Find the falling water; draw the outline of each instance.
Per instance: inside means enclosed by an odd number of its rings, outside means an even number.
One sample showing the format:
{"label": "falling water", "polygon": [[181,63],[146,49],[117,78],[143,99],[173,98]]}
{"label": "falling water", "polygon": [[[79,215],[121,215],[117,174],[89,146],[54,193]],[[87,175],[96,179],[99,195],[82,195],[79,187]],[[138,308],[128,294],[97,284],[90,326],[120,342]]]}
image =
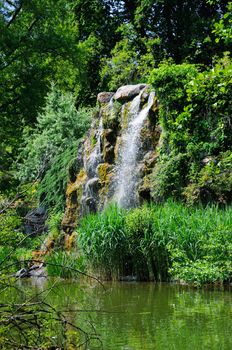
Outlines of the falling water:
{"label": "falling water", "polygon": [[152,92],[150,93],[147,106],[139,112],[142,90],[141,93],[137,96],[133,100],[130,108],[129,115],[130,120],[127,128],[125,132],[122,136],[122,144],[120,150],[119,162],[117,170],[117,182],[115,192],[115,198],[117,203],[121,206],[127,208],[134,206],[137,202],[136,187],[138,180],[138,159],[140,148],[140,135],[142,127],[148,115],[150,109],[153,103],[154,97],[154,93]]}
{"label": "falling water", "polygon": [[103,123],[102,116],[99,121],[99,126],[96,135],[96,143],[92,151],[89,156],[85,159],[85,162],[84,166],[86,170],[87,171],[88,177],[92,178],[92,177],[97,175],[97,165],[102,161],[101,148],[101,139],[103,131]]}
{"label": "falling water", "polygon": [[[86,214],[92,211],[95,211],[97,207],[98,197],[99,184],[98,169],[99,164],[103,163],[102,150],[102,146],[103,124],[103,119],[101,114],[100,116],[99,125],[95,135],[96,139],[96,143],[94,147],[89,155],[84,157],[84,167],[86,171],[88,179],[85,184],[83,189],[82,202],[82,212]],[[113,99],[112,97],[108,104],[109,112],[112,113],[114,105],[113,104]],[[88,149],[88,147],[85,148]]]}
{"label": "falling water", "polygon": [[99,124],[96,134],[96,143],[94,147],[89,156],[84,155],[84,167],[86,171],[88,178],[87,182],[85,184],[83,189],[83,193],[81,202],[82,206],[82,214],[87,214],[92,211],[96,211],[96,199],[98,187],[98,180],[99,182],[97,171],[97,167],[102,161],[102,140],[103,126],[103,122],[102,117],[100,117]]}

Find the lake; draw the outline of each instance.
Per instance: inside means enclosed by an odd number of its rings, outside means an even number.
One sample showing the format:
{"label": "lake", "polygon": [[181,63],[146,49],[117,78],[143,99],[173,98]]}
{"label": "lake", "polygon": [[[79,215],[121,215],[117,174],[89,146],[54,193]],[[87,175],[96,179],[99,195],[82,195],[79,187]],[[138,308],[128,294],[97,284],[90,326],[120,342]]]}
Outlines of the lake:
{"label": "lake", "polygon": [[[91,350],[101,349],[110,350],[159,350],[163,349],[172,350],[225,349],[232,350],[232,324],[231,320],[232,312],[232,295],[231,291],[196,289],[175,284],[162,284],[130,282],[104,283],[105,289],[99,284],[86,283],[68,280],[52,279],[45,280],[40,279],[36,280],[19,280],[20,287],[25,291],[33,289],[38,294],[44,293],[47,301],[60,310],[65,311],[67,316],[72,322],[77,324],[87,331],[98,334],[103,345],[96,341],[91,342],[87,348]],[[8,299],[16,296],[11,295]]]}

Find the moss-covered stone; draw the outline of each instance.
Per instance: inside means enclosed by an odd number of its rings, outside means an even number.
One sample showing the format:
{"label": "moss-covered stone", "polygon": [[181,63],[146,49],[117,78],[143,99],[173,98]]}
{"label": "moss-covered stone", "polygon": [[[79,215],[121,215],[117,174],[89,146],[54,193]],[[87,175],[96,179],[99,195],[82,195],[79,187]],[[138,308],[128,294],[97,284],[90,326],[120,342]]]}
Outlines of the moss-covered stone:
{"label": "moss-covered stone", "polygon": [[77,176],[75,181],[68,184],[66,192],[66,208],[62,223],[63,230],[67,233],[71,232],[74,229],[76,225],[80,210],[80,199],[82,195],[83,187],[84,184],[87,178],[87,175],[84,169],[85,168],[82,168]]}

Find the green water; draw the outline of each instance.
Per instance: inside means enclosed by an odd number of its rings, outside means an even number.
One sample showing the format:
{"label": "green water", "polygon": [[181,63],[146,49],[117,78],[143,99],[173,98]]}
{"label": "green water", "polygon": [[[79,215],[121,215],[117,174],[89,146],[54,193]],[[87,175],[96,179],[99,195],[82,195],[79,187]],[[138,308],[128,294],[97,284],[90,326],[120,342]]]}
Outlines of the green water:
{"label": "green water", "polygon": [[[22,281],[24,289],[33,288],[40,293],[54,284],[54,289],[45,292],[47,301],[61,310],[69,310],[67,314],[73,322],[80,324],[88,330],[93,325],[100,336],[105,350],[137,350],[141,349],[146,350],[172,350],[225,349],[232,350],[232,295],[231,291],[222,291],[196,290],[178,285],[145,283],[105,283],[105,290],[99,285],[81,285],[77,282],[69,281],[58,281],[50,280],[41,285],[36,283],[32,286],[30,281]],[[93,343],[88,346],[89,350],[101,349],[99,343]]]}

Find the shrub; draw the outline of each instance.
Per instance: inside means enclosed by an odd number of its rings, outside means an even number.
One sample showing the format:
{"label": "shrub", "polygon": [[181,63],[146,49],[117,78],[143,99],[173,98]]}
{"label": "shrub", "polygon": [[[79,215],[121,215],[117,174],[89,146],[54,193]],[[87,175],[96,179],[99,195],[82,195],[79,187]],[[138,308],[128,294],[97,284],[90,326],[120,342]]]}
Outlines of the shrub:
{"label": "shrub", "polygon": [[159,162],[155,168],[151,176],[152,184],[152,189],[151,193],[153,198],[156,202],[161,202],[165,200],[170,197],[180,199],[182,194],[182,190],[186,182],[186,171],[188,167],[188,155],[180,153],[176,155],[169,154],[169,158],[166,154],[161,156]]}
{"label": "shrub", "polygon": [[[177,65],[165,63],[151,73],[150,81],[156,90],[160,103],[159,120],[163,130],[163,138],[160,150],[160,157],[152,177],[152,191],[155,201],[165,199],[169,195],[186,200],[190,203],[201,201],[207,202],[212,201],[231,202],[230,168],[231,170],[230,155],[232,145],[231,120],[232,108],[231,99],[232,87],[231,83],[232,73],[232,67],[230,58],[226,56],[218,61],[212,69],[201,72],[194,65],[186,64]],[[206,162],[211,158],[215,159],[215,164]],[[226,185],[226,177],[230,178]]]}
{"label": "shrub", "polygon": [[36,179],[40,180],[38,188],[38,192],[46,206],[54,207],[57,210],[63,209],[64,203],[64,195],[68,177],[68,167],[72,160],[76,157],[79,141],[90,126],[90,122],[92,110],[88,108],[80,108],[76,110],[74,96],[70,93],[61,93],[53,84],[51,90],[46,99],[46,105],[43,111],[38,117],[35,129],[29,129],[25,134],[25,146],[20,153],[23,160],[19,168],[18,176],[23,181],[32,181]]}

